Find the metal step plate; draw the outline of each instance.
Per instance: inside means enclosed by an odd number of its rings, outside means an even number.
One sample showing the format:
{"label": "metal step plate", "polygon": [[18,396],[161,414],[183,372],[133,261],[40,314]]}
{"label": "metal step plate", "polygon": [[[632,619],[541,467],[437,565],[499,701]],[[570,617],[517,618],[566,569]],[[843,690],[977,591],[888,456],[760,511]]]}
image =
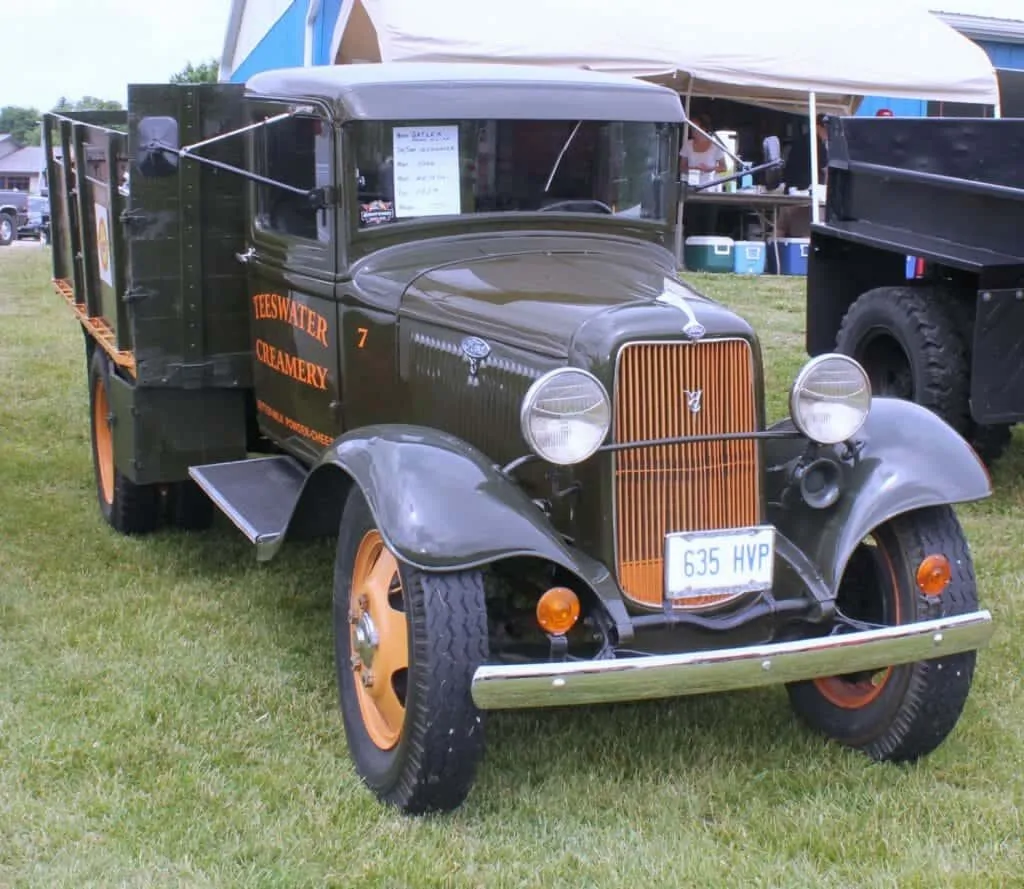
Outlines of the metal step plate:
{"label": "metal step plate", "polygon": [[189,467],[189,475],[252,543],[265,544],[272,542],[283,534],[307,475],[305,467],[290,456],[273,456]]}

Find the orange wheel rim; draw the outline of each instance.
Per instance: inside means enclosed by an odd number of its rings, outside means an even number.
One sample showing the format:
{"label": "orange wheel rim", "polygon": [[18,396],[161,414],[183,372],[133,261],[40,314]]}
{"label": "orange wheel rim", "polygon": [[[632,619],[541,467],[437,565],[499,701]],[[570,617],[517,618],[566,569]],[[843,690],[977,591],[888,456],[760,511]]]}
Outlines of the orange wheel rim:
{"label": "orange wheel rim", "polygon": [[112,434],[109,419],[109,408],[105,385],[101,379],[97,378],[95,385],[93,404],[94,415],[93,420],[97,467],[101,495],[105,503],[112,504],[114,495],[114,466]]}
{"label": "orange wheel rim", "polygon": [[394,607],[394,600],[403,594],[397,560],[385,546],[378,531],[367,532],[361,541],[356,554],[351,587],[349,618],[350,625],[351,663],[358,702],[365,729],[375,745],[384,750],[393,748],[401,736],[405,718],[405,706],[395,687],[398,674],[407,672],[409,664],[408,633],[405,612]]}
{"label": "orange wheel rim", "polygon": [[888,667],[867,678],[857,681],[852,681],[836,676],[814,680],[817,690],[831,704],[842,709],[856,710],[866,707],[878,698],[886,686],[892,673],[892,667]]}
{"label": "orange wheel rim", "polygon": [[[859,678],[855,680],[837,676],[826,677],[813,680],[815,687],[824,699],[834,706],[848,710],[862,709],[877,700],[884,690],[892,676],[893,668],[889,666],[876,671],[869,676]],[[897,573],[891,557],[878,540],[877,553],[882,557],[889,578],[895,625],[901,623],[901,614]]]}

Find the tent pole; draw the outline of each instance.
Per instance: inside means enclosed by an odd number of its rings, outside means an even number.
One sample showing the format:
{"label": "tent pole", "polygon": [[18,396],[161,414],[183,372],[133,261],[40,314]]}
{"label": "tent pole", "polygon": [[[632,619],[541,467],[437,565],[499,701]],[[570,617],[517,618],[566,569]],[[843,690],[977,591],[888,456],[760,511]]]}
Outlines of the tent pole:
{"label": "tent pole", "polygon": [[816,93],[812,91],[809,95],[809,120],[810,126],[809,131],[811,168],[811,214],[812,222],[816,224],[820,222],[820,214],[818,198],[818,167],[817,132],[816,128],[817,112]]}
{"label": "tent pole", "polygon": [[[684,268],[684,232],[683,228],[684,206],[684,201],[680,199],[677,203],[677,216],[674,243],[676,267],[680,269]],[[689,129],[690,108],[692,95],[693,77],[689,75],[684,101],[684,108],[686,119],[682,133],[682,141],[679,147],[681,151],[689,134]],[[678,189],[682,195],[684,186],[681,182]]]}

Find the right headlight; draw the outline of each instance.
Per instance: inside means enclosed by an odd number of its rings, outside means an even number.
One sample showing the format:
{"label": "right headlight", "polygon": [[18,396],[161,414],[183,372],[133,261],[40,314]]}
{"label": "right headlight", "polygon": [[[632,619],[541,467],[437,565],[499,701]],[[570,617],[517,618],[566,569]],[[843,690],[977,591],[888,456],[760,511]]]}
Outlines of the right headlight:
{"label": "right headlight", "polygon": [[577,368],[563,367],[548,372],[534,382],[525,395],[521,410],[521,429],[527,444],[542,460],[561,465],[568,465],[581,462],[591,456],[602,443],[609,430],[611,415],[610,401],[604,387],[592,374]]}
{"label": "right headlight", "polygon": [[848,356],[830,352],[810,360],[797,375],[790,393],[790,409],[792,420],[799,430],[809,438],[821,444],[835,444],[848,440],[858,432],[866,420],[870,407],[872,394],[869,378],[859,363]]}

